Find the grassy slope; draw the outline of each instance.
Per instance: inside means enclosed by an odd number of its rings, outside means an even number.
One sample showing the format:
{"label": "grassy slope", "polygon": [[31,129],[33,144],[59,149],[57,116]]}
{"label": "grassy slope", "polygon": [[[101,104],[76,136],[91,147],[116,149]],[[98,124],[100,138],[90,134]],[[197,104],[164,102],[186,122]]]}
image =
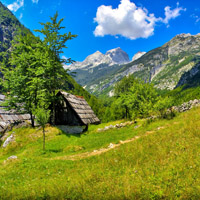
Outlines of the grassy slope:
{"label": "grassy slope", "polygon": [[[117,130],[113,130],[97,133],[95,127],[91,127],[88,133],[79,137],[63,135],[58,129],[49,127],[47,134],[47,153],[42,155],[42,138],[41,130],[25,129],[21,129],[15,130],[17,137],[15,142],[4,150],[0,149],[0,199],[97,199],[183,199],[200,199],[200,153],[199,149],[200,145],[200,108],[197,108],[181,114],[172,120],[160,120],[134,129],[134,125]],[[147,131],[151,131],[149,135],[129,143],[121,146],[101,155],[75,161],[63,160],[52,160],[56,156],[69,155],[101,148],[106,146],[111,142],[116,143],[120,140],[124,140],[139,135],[144,135]],[[9,155],[18,155],[18,160],[3,162]]]}

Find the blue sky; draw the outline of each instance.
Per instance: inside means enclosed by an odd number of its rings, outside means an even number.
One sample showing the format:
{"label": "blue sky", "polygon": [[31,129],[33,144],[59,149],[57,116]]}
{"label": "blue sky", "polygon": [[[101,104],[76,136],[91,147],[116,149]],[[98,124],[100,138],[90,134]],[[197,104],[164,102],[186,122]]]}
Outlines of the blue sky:
{"label": "blue sky", "polygon": [[125,51],[126,51],[131,59],[133,55],[139,51],[144,51],[146,52],[162,45],[176,35],[182,33],[187,33],[196,34],[200,32],[200,0],[194,0],[191,1],[187,0],[109,0],[44,0],[1,0],[3,4],[7,6],[22,23],[36,35],[33,30],[36,29],[41,29],[39,22],[45,22],[49,21],[49,17],[54,15],[57,10],[60,18],[65,18],[62,25],[65,26],[65,32],[71,32],[78,35],[78,37],[66,43],[68,49],[64,50],[64,57],[70,57],[77,61],[83,61],[88,55],[93,53],[98,50],[104,53],[109,50],[120,46]]}

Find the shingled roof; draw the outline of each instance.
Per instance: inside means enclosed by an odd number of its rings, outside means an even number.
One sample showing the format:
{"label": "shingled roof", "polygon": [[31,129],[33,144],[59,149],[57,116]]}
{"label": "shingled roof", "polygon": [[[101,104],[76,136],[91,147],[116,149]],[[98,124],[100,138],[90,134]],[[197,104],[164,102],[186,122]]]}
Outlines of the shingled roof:
{"label": "shingled roof", "polygon": [[66,100],[67,100],[71,107],[76,113],[80,119],[85,125],[90,124],[96,124],[100,123],[100,121],[96,115],[95,115],[93,110],[92,109],[88,104],[86,100],[82,97],[73,95],[66,92],[60,91],[60,92]]}
{"label": "shingled roof", "polygon": [[5,101],[5,96],[1,94],[0,95],[0,132],[4,132],[11,124],[13,124],[21,122],[28,120],[30,120],[30,115],[28,114],[19,114],[14,111],[15,110],[8,111],[7,112],[6,107],[1,105],[1,103]]}

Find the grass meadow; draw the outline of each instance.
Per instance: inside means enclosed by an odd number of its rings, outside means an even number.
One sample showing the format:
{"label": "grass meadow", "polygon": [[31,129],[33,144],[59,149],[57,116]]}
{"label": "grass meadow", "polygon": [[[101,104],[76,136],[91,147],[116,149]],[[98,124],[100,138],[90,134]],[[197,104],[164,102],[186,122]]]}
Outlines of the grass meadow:
{"label": "grass meadow", "polygon": [[[90,126],[87,133],[80,135],[67,135],[55,127],[46,127],[46,152],[42,152],[42,130],[38,128],[23,128],[15,129],[10,133],[15,132],[16,137],[15,142],[8,145],[5,149],[0,148],[0,199],[62,199],[71,200],[82,199],[103,200],[145,199],[200,199],[200,108],[195,108],[187,112],[181,114],[170,120],[159,120],[149,123],[143,119],[137,123],[120,129],[112,129],[102,132],[96,130],[109,124],[103,124],[96,126]],[[86,152],[92,152],[99,149],[108,147],[110,143],[118,144],[122,141],[135,137],[140,136],[137,140],[121,145],[106,152],[95,156],[74,160],[66,159],[72,155],[80,154]],[[6,160],[10,155],[16,155],[19,159],[11,160]],[[122,122],[121,121],[111,123],[113,124]],[[140,125],[137,129],[134,127]]]}

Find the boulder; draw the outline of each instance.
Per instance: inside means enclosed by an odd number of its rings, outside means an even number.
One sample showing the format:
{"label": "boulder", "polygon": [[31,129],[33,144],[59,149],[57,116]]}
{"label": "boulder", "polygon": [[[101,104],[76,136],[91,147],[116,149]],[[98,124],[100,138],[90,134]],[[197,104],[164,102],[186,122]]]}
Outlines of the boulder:
{"label": "boulder", "polygon": [[114,146],[114,144],[110,143],[108,147],[109,148],[113,148]]}
{"label": "boulder", "polygon": [[4,142],[2,147],[4,148],[8,146],[8,144],[9,144],[14,141],[14,135],[12,134],[4,141],[6,142]]}
{"label": "boulder", "polygon": [[6,159],[9,160],[17,159],[18,157],[14,155],[11,156]]}

